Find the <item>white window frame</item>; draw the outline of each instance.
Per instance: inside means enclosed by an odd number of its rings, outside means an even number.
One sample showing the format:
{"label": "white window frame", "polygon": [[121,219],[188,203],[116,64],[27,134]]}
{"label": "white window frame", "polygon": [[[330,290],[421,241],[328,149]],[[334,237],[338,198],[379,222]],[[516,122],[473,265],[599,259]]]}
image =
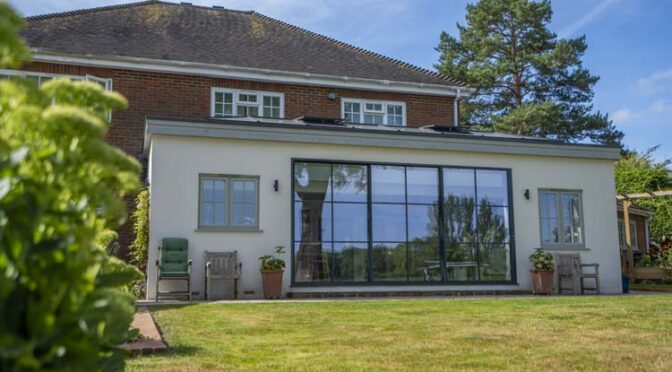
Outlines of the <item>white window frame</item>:
{"label": "white window frame", "polygon": [[103,84],[105,88],[105,90],[110,91],[112,90],[112,78],[103,78],[88,74],[83,76],[79,75],[58,74],[16,70],[0,69],[0,75],[10,76],[27,77],[38,77],[38,84],[42,83],[41,78],[66,78],[71,80],[80,81],[94,81]]}
{"label": "white window frame", "polygon": [[[353,123],[351,124],[373,125],[363,123],[365,113],[383,114],[383,125],[405,127],[407,124],[407,114],[406,103],[402,101],[369,100],[367,99],[341,98],[341,118],[345,118],[345,106],[346,102],[359,103],[361,110],[360,114],[361,122],[359,123]],[[395,125],[389,124],[388,117],[388,105],[397,106],[402,106],[402,125]],[[366,111],[366,103],[371,104],[382,104],[382,111]]]}
{"label": "white window frame", "polygon": [[[637,224],[635,220],[630,220],[631,238],[631,242],[633,249],[639,251],[638,238]],[[622,218],[618,218],[619,239],[619,243],[621,247],[621,249],[626,250],[627,246],[625,242],[624,219]],[[624,238],[621,242],[621,235]]]}
{"label": "white window frame", "polygon": [[[549,249],[585,249],[585,220],[583,204],[582,190],[556,189],[538,189],[538,215],[540,244],[542,248]],[[562,205],[562,194],[578,195],[580,218],[581,239],[580,243],[563,242],[564,229],[564,225]],[[560,241],[556,243],[546,243],[543,241],[542,222],[542,213],[541,194],[543,193],[551,193],[556,194],[557,198],[556,211],[557,215],[559,236]]]}
{"label": "white window frame", "polygon": [[[231,175],[203,173],[198,175],[198,195],[197,218],[197,231],[259,231],[260,221],[260,203],[259,176]],[[220,225],[203,225],[201,219],[201,211],[203,204],[202,185],[202,181],[211,179],[220,180],[224,180],[226,185],[226,195],[223,203],[225,207],[224,224]],[[255,225],[237,225],[233,224],[233,209],[234,201],[233,197],[234,189],[233,185],[234,181],[249,181],[255,184]]]}
{"label": "white window frame", "polygon": [[[263,91],[229,89],[227,88],[211,87],[211,106],[210,115],[212,118],[233,117],[239,116],[237,112],[239,103],[238,100],[239,94],[256,95],[257,97],[257,105],[251,105],[246,102],[240,104],[246,106],[258,106],[259,118],[284,119],[285,113],[284,93]],[[228,93],[232,94],[232,115],[216,115],[215,110],[215,93],[220,93],[224,94]],[[276,97],[280,99],[280,116],[276,118],[272,117],[263,117],[263,110],[264,107],[263,102],[264,97]]]}

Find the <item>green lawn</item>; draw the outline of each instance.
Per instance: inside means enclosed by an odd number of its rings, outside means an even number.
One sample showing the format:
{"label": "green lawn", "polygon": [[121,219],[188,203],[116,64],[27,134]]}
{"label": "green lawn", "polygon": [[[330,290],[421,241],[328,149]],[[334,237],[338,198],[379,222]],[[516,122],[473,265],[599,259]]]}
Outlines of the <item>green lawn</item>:
{"label": "green lawn", "polygon": [[151,309],[172,351],[163,354],[130,358],[128,365],[130,370],[183,370],[240,369],[333,370],[406,369],[424,370],[447,369],[535,369],[672,370],[672,295],[472,299],[421,299],[405,300],[231,304],[202,304],[178,307],[155,307]]}

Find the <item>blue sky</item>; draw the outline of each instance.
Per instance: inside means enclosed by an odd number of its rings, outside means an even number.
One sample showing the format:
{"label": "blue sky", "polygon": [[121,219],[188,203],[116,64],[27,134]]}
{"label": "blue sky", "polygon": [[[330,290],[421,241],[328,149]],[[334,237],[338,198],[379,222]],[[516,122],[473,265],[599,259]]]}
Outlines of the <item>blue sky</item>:
{"label": "blue sky", "polygon": [[[672,158],[672,39],[672,0],[554,0],[553,4],[554,14],[551,29],[563,37],[586,35],[589,48],[584,59],[585,66],[602,78],[595,88],[594,106],[598,110],[609,113],[617,127],[626,133],[625,142],[629,148],[641,151],[656,145],[662,145],[656,154],[657,159]],[[431,69],[438,58],[435,48],[441,30],[456,34],[456,22],[464,23],[466,0],[253,0],[190,0],[196,5],[221,5],[231,9],[253,10],[340,40]],[[31,15],[127,2],[131,0],[8,0],[23,15]]]}

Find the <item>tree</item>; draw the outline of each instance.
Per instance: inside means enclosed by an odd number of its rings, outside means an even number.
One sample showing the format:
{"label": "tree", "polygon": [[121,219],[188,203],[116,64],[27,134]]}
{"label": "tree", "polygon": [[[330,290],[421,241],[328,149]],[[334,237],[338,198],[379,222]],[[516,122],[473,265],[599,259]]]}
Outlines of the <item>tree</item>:
{"label": "tree", "polygon": [[435,66],[439,72],[458,79],[477,89],[477,93],[461,104],[460,120],[467,125],[483,125],[500,132],[553,138],[574,142],[586,140],[607,144],[619,144],[624,134],[614,128],[607,115],[592,112],[593,87],[599,78],[591,74],[582,64],[581,59],[587,48],[585,37],[573,39],[560,39],[548,29],[552,14],[551,3],[547,0],[537,2],[529,0],[481,0],[475,4],[467,5],[466,25],[458,24],[459,40],[443,31],[437,49],[440,53],[439,63]]}
{"label": "tree", "polygon": [[[122,196],[138,187],[139,163],[104,141],[109,124],[106,119],[109,110],[125,107],[125,100],[120,95],[103,91],[98,85],[88,82],[75,83],[64,79],[56,79],[39,86],[26,79],[0,80],[0,370],[118,370],[123,368],[124,351],[119,347],[133,335],[128,329],[134,313],[134,299],[126,287],[141,274],[136,269],[108,255],[104,249],[114,235],[109,231],[123,223],[126,213]],[[29,57],[27,47],[18,39],[17,32],[23,21],[5,3],[0,1],[0,67],[17,67]]]}
{"label": "tree", "polygon": [[[666,190],[672,189],[672,171],[670,167],[672,160],[666,159],[658,162],[652,159],[657,147],[654,147],[641,154],[633,152],[624,155],[615,167],[616,183],[616,189],[619,194]],[[653,210],[655,214],[649,226],[651,239],[661,241],[663,236],[672,236],[672,197],[660,197],[656,198],[638,200],[636,204]]]}

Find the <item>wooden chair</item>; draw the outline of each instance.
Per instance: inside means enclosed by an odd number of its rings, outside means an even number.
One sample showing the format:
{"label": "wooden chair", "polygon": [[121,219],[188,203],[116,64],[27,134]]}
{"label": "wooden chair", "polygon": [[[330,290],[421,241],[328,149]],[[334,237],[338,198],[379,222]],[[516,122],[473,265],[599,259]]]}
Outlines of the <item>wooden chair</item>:
{"label": "wooden chair", "polygon": [[[188,259],[188,243],[187,239],[179,238],[163,238],[159,247],[159,259],[156,260],[157,271],[156,286],[156,301],[158,301],[160,296],[186,296],[189,301],[191,301],[191,290],[190,281],[192,260]],[[187,287],[186,291],[169,291],[159,292],[159,282],[162,281],[186,281]]]}
{"label": "wooden chair", "polygon": [[[599,263],[582,264],[579,256],[577,254],[577,260],[576,262],[579,274],[581,293],[582,295],[587,290],[595,291],[596,295],[600,293],[599,276]],[[584,280],[586,279],[593,279],[595,286],[593,287],[586,287]],[[588,268],[590,267],[594,268],[589,272],[585,272],[583,268]]]}
{"label": "wooden chair", "polygon": [[[576,253],[570,254],[555,254],[554,260],[556,267],[556,288],[558,294],[563,294],[563,291],[571,290],[573,294],[579,293],[584,294],[586,290],[591,290],[599,294],[599,264],[595,263],[589,264],[581,264],[580,254]],[[595,287],[586,287],[585,279],[591,279],[595,282]],[[584,269],[591,267],[594,269],[590,272],[583,271]],[[572,283],[570,287],[564,285],[568,280]]]}
{"label": "wooden chair", "polygon": [[237,258],[237,251],[229,252],[211,252],[205,251],[205,279],[204,294],[206,301],[210,296],[210,291],[212,286],[211,281],[214,279],[234,280],[234,299],[237,299],[238,293],[238,282],[241,275],[242,263],[238,263]]}

